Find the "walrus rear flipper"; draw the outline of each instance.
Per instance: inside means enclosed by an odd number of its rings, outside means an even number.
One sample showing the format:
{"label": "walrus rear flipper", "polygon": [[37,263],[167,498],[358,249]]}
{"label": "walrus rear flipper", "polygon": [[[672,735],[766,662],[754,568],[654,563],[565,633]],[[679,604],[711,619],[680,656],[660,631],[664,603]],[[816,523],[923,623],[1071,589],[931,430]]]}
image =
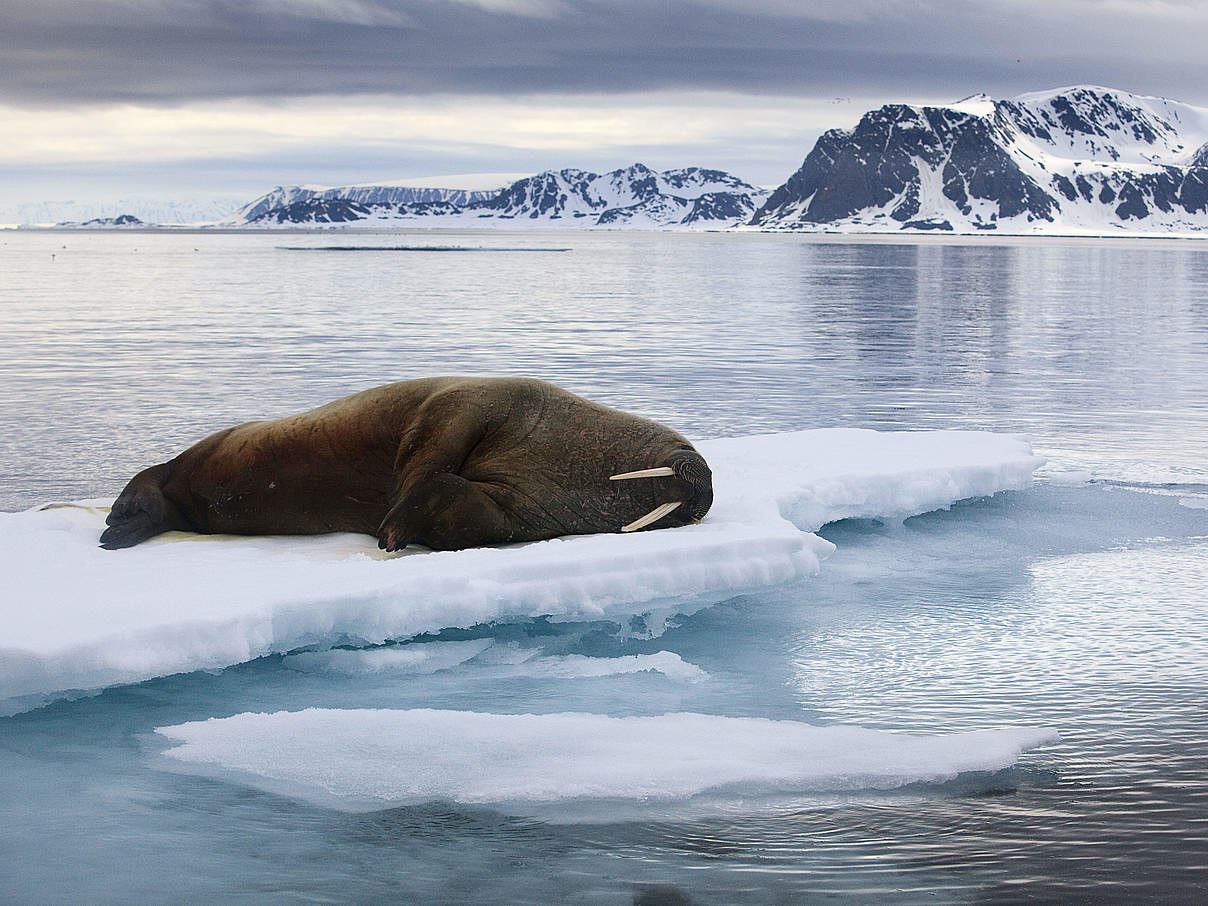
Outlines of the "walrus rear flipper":
{"label": "walrus rear flipper", "polygon": [[168,464],[162,464],[145,470],[134,477],[115,501],[106,522],[109,527],[100,536],[100,547],[109,550],[131,547],[164,532],[183,527],[175,507],[163,495],[162,483],[167,477],[169,469]]}
{"label": "walrus rear flipper", "polygon": [[144,513],[140,513],[119,523],[112,525],[103,532],[100,538],[100,547],[110,551],[133,546],[170,529],[161,522],[156,522]]}

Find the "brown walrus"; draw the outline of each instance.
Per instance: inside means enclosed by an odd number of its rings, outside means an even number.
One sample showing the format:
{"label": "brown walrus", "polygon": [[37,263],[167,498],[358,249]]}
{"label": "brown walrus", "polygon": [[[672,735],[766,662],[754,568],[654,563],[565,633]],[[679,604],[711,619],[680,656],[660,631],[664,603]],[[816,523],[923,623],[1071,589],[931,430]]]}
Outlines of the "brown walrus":
{"label": "brown walrus", "polygon": [[114,503],[99,544],[108,550],[129,547],[168,530],[249,535],[354,532],[376,535],[382,549],[393,551],[414,543],[440,550],[547,539],[556,536],[679,526],[703,518],[712,503],[711,472],[701,455],[679,434],[659,423],[600,405],[538,379],[441,377],[395,383],[357,393],[296,416],[244,424],[210,435],[171,460],[136,474]]}

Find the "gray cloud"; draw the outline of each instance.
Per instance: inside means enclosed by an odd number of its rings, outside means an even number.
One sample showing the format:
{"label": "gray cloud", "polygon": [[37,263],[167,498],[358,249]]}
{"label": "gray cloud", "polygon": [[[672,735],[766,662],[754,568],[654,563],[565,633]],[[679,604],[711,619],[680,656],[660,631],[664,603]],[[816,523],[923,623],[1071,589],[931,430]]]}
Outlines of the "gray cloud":
{"label": "gray cloud", "polygon": [[745,0],[155,0],[0,0],[0,29],[6,47],[0,58],[0,100],[31,107],[124,101],[169,105],[193,100],[333,94],[492,94],[717,89],[804,96],[853,95],[953,97],[976,90],[1002,94],[1087,81],[1208,104],[1208,68],[1201,48],[1208,21],[1201,4],[1041,0],[924,0],[920,2]]}

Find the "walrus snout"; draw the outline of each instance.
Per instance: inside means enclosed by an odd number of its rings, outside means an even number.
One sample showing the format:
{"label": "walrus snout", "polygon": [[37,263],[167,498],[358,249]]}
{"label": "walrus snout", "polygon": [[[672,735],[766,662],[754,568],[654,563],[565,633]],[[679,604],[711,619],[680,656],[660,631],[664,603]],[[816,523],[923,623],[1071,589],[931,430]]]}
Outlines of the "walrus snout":
{"label": "walrus snout", "polygon": [[689,484],[691,490],[685,505],[693,520],[698,521],[704,518],[710,508],[713,501],[712,476],[711,470],[702,456],[694,450],[680,452],[673,456],[669,464],[677,477]]}

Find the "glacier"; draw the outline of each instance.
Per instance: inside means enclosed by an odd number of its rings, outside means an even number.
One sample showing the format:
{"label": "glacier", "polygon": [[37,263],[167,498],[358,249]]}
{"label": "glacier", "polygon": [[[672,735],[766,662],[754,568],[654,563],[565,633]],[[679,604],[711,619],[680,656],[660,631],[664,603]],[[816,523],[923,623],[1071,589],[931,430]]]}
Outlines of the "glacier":
{"label": "glacier", "polygon": [[641,614],[648,632],[658,632],[663,620],[760,588],[794,582],[813,576],[834,546],[812,532],[828,522],[848,518],[900,519],[949,506],[957,500],[1027,487],[1040,463],[1026,438],[972,431],[883,432],[836,428],[702,441],[697,445],[714,470],[715,504],[705,521],[695,525],[651,532],[568,537],[530,544],[445,552],[416,549],[385,555],[370,536],[345,534],[307,537],[232,537],[170,533],[128,550],[112,552],[97,548],[108,501],[54,506],[0,515],[0,561],[9,589],[0,608],[0,713],[17,713],[58,695],[196,670],[222,668],[271,654],[341,646],[373,646],[447,628],[534,617],[628,622]]}
{"label": "glacier", "polygon": [[163,754],[180,767],[347,810],[371,810],[436,800],[503,807],[514,813],[537,805],[589,799],[653,803],[689,799],[708,793],[738,795],[749,809],[753,798],[789,793],[892,789],[913,782],[942,782],[964,772],[1001,770],[1015,763],[1022,751],[1057,741],[1057,733],[1045,728],[998,729],[923,736],[844,726],[818,727],[798,721],[683,713],[622,717],[588,713],[504,714],[428,709],[307,709],[294,712],[246,713],[156,728],[156,733],[177,744]]}

